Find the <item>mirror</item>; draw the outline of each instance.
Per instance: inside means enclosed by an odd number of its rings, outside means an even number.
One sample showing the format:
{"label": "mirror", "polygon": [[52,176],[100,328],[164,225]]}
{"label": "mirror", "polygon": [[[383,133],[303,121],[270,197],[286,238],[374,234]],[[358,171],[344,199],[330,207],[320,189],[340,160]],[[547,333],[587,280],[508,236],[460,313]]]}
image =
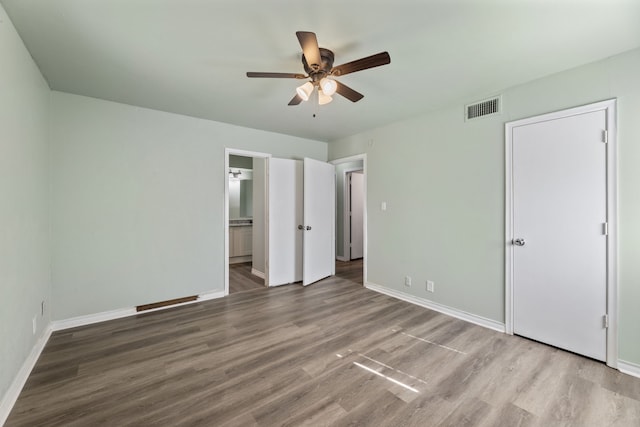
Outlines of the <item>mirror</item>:
{"label": "mirror", "polygon": [[239,168],[230,168],[229,183],[229,219],[244,219],[253,217],[253,187],[252,170]]}

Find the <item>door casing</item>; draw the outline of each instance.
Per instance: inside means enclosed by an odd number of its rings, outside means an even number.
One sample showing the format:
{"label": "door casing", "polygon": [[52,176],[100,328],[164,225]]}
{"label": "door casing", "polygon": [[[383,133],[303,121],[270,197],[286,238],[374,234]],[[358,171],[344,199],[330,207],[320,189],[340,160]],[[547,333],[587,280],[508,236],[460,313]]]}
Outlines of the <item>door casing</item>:
{"label": "door casing", "polygon": [[612,99],[587,105],[541,115],[506,123],[505,128],[505,263],[505,329],[507,334],[513,334],[514,326],[513,299],[513,239],[517,236],[513,236],[513,159],[512,155],[513,143],[513,129],[518,126],[542,122],[549,120],[555,120],[596,111],[605,111],[607,126],[606,132],[607,206],[607,221],[608,227],[607,250],[607,313],[609,321],[609,326],[607,330],[607,351],[606,362],[609,367],[617,368],[618,362],[618,316],[617,245],[617,158],[616,135],[616,100]]}

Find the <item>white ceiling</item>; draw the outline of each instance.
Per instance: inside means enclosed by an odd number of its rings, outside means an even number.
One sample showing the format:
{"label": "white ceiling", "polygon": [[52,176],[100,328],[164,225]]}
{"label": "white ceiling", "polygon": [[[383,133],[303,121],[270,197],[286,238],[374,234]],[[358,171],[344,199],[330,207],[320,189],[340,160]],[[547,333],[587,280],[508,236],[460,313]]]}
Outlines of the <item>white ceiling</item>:
{"label": "white ceiling", "polygon": [[[471,102],[502,89],[619,53],[640,46],[640,0],[357,0],[339,1],[195,0],[0,0],[52,89],[223,122],[320,140],[329,141],[425,112],[446,104]],[[301,49],[294,33],[299,30],[316,32],[320,46],[334,50],[336,65],[383,51],[389,51],[392,64],[340,77],[341,81],[366,96],[356,104],[336,95],[333,103],[320,107],[307,102],[293,108],[287,105],[301,81],[290,79],[248,79],[245,71],[304,72],[300,60]]]}

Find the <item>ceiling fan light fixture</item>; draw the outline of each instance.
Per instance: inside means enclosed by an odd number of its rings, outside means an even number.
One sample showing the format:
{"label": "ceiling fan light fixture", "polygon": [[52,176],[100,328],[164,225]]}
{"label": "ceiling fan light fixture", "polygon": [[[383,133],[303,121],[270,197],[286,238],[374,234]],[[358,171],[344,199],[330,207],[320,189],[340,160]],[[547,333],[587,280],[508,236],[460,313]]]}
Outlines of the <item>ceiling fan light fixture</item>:
{"label": "ceiling fan light fixture", "polygon": [[312,83],[310,82],[306,82],[306,83],[296,88],[296,91],[299,96],[305,101],[307,101],[311,95],[313,91],[314,87]]}
{"label": "ceiling fan light fixture", "polygon": [[318,104],[320,105],[324,105],[329,103],[332,101],[332,97],[326,94],[323,90],[319,90],[318,93]]}
{"label": "ceiling fan light fixture", "polygon": [[331,79],[325,77],[320,80],[320,86],[325,95],[330,96],[331,96],[336,92],[337,88],[337,83],[335,80]]}

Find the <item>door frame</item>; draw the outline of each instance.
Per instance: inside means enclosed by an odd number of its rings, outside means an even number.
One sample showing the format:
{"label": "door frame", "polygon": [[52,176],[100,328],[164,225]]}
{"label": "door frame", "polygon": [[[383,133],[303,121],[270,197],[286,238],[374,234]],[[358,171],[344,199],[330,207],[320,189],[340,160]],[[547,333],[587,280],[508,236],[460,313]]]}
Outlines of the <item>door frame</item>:
{"label": "door frame", "polygon": [[[363,286],[367,285],[368,258],[367,241],[368,243],[367,206],[367,175],[368,171],[367,167],[367,157],[366,153],[335,159],[329,162],[330,163],[335,165],[362,160],[363,165],[352,170],[345,171],[345,173],[359,170],[363,171],[364,178],[363,189]],[[345,215],[348,215],[348,209],[343,203],[343,246],[346,240],[344,228]]]}
{"label": "door frame", "polygon": [[607,196],[606,205],[608,231],[607,240],[607,312],[609,324],[607,329],[606,364],[614,368],[618,368],[618,280],[617,276],[618,264],[617,249],[618,245],[617,238],[617,202],[618,198],[617,177],[616,98],[603,101],[505,123],[505,266],[505,329],[507,334],[513,335],[514,314],[513,309],[513,254],[514,246],[512,242],[514,238],[513,231],[513,132],[514,128],[525,125],[564,118],[599,111],[605,111],[607,124],[606,135],[606,144]]}
{"label": "door frame", "polygon": [[[354,172],[363,171],[363,167],[352,167],[354,168],[349,168],[343,171],[343,211],[342,215],[343,231],[343,241],[341,242],[343,246],[343,257],[335,257],[341,261],[350,261],[350,245],[351,241],[350,236],[346,232],[347,228],[350,228],[350,202],[351,188],[347,180],[348,175]],[[349,252],[349,256],[346,256],[347,252]]]}
{"label": "door frame", "polygon": [[265,264],[265,286],[269,286],[268,280],[269,260],[269,223],[268,225],[269,213],[268,205],[269,197],[268,187],[269,173],[269,160],[273,154],[267,153],[257,152],[225,147],[225,167],[223,171],[224,175],[224,220],[223,224],[224,228],[224,296],[229,295],[229,166],[230,155],[235,155],[256,158],[262,158],[266,159],[265,194]]}

